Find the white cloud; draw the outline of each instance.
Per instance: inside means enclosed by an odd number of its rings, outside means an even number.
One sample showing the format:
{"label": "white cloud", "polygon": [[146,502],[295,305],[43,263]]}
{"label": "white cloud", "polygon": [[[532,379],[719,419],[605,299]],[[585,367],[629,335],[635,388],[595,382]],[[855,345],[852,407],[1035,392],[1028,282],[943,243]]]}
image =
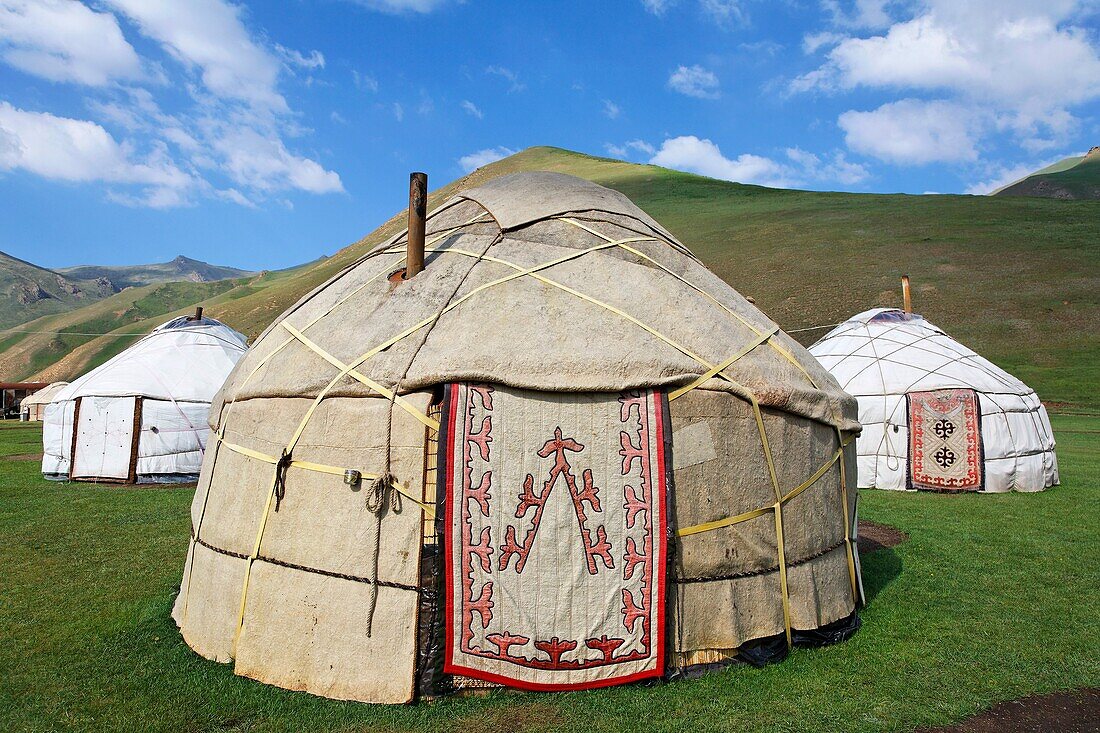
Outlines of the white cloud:
{"label": "white cloud", "polygon": [[525,83],[520,82],[518,74],[510,68],[499,66],[490,66],[486,68],[485,73],[502,77],[510,83],[509,93],[523,91],[526,87]]}
{"label": "white cloud", "polygon": [[796,167],[802,179],[823,182],[836,182],[846,185],[852,185],[866,180],[870,174],[862,164],[849,162],[843,152],[836,151],[830,158],[823,159],[817,155],[796,147],[789,148],[785,151],[788,158]]}
{"label": "white cloud", "polygon": [[213,146],[224,162],[222,166],[234,182],[255,190],[267,193],[289,189],[295,189],[317,194],[339,192],[344,190],[339,176],[334,172],[326,170],[316,161],[290,153],[278,137],[264,135],[250,127],[223,129],[217,136]]}
{"label": "white cloud", "polygon": [[404,117],[404,109],[402,105],[397,102],[392,103],[392,111],[395,118],[398,122],[403,121]]}
{"label": "white cloud", "polygon": [[654,164],[725,180],[778,187],[789,187],[814,183],[838,183],[849,185],[865,180],[869,175],[863,166],[847,161],[843,153],[837,152],[824,160],[817,155],[797,148],[790,148],[786,150],[787,162],[780,162],[768,157],[745,153],[733,158],[727,158],[713,141],[692,136],[682,136],[665,140],[648,162]]}
{"label": "white cloud", "polygon": [[808,34],[803,37],[802,48],[805,54],[813,54],[823,47],[835,45],[845,39],[844,35],[828,31],[823,31],[818,33]]}
{"label": "white cloud", "polygon": [[116,184],[132,184],[142,187],[140,195],[120,194],[149,205],[162,208],[186,203],[188,193],[197,181],[170,161],[163,148],[156,148],[142,160],[138,158],[129,145],[119,143],[105,129],[91,121],[60,117],[45,113],[21,110],[6,102],[0,102],[0,140],[7,142],[0,146],[0,170],[23,170],[48,179],[75,182],[101,181]]}
{"label": "white cloud", "polygon": [[135,50],[126,40],[115,17],[109,13],[97,12],[74,0],[0,0],[0,54],[7,63],[23,71],[52,81],[73,82],[90,86],[103,86],[113,81],[137,80],[144,76],[141,62]]}
{"label": "white cloud", "polygon": [[680,65],[670,76],[668,80],[668,86],[675,91],[688,96],[704,99],[716,99],[720,96],[719,91],[719,80],[714,73],[698,65],[694,65],[690,67]]}
{"label": "white cloud", "polygon": [[[1009,131],[1025,149],[1040,150],[1063,145],[1080,126],[1072,108],[1100,98],[1100,51],[1090,30],[1073,24],[1087,18],[1096,0],[1052,0],[1042,3],[1014,0],[993,3],[976,0],[925,0],[906,7],[909,16],[894,22],[889,13],[902,8],[900,3],[860,3],[860,17],[849,25],[887,27],[879,35],[831,37],[821,43],[835,43],[821,66],[795,79],[789,87],[794,92],[813,90],[840,91],[862,88],[901,92],[906,96],[933,94],[960,107],[967,107],[973,126],[966,129],[973,143],[999,131]],[[955,159],[971,159],[970,146],[960,145],[965,154]],[[804,47],[813,48],[819,39],[808,35]],[[922,115],[909,114],[917,122],[928,122]],[[913,156],[892,156],[896,161]]]}
{"label": "white cloud", "polygon": [[275,49],[287,65],[311,70],[316,69],[323,69],[326,63],[325,58],[320,51],[314,50],[307,56],[296,50],[287,48],[279,44],[275,44]]}
{"label": "white cloud", "polygon": [[613,157],[622,159],[626,159],[631,156],[631,151],[635,151],[642,154],[647,157],[653,156],[656,152],[655,147],[646,141],[640,139],[636,139],[627,142],[622,145],[616,145],[608,142],[604,146],[605,150]]}
{"label": "white cloud", "polygon": [[891,16],[887,10],[887,6],[899,4],[899,0],[854,0],[850,3],[844,3],[839,0],[822,0],[822,7],[830,14],[833,24],[841,27],[879,29],[889,26],[891,22]]}
{"label": "white cloud", "polygon": [[372,76],[365,73],[361,73],[356,70],[352,70],[352,75],[354,83],[358,88],[377,93],[379,87],[377,80]]}
{"label": "white cloud", "polygon": [[675,4],[677,0],[641,0],[643,5],[647,11],[655,15],[660,16],[664,14],[667,10]]}
{"label": "white cloud", "polygon": [[741,0],[700,0],[700,6],[704,13],[720,25],[727,26],[735,24],[740,25],[748,22],[748,15],[741,6]]}
{"label": "white cloud", "polygon": [[726,158],[715,143],[707,139],[701,139],[694,136],[682,136],[665,140],[661,147],[649,162],[656,165],[692,172],[711,177],[725,180],[774,186],[784,186],[790,183],[786,171],[782,165],[768,158],[745,153],[734,159]]}
{"label": "white cloud", "polygon": [[365,7],[369,9],[391,14],[410,13],[427,14],[446,4],[447,0],[350,0],[355,4]]}
{"label": "white cloud", "polygon": [[348,120],[344,117],[337,111],[333,110],[330,114],[330,119],[337,124],[346,125],[348,124]]}
{"label": "white cloud", "polygon": [[217,97],[242,101],[254,107],[279,112],[288,111],[287,102],[275,87],[280,67],[277,59],[253,40],[241,18],[242,8],[219,0],[163,0],[155,3],[144,0],[103,0],[109,5],[129,17],[144,34],[157,41],[174,57],[186,66],[197,69],[206,88]]}
{"label": "white cloud", "polygon": [[838,124],[845,133],[847,146],[854,151],[894,163],[919,165],[934,162],[951,162],[974,161],[979,156],[977,147],[980,121],[970,108],[947,101],[925,101],[913,99],[903,99],[866,112],[850,110],[840,115]]}
{"label": "white cloud", "polygon": [[472,116],[478,119],[483,119],[483,113],[474,103],[468,100],[463,100],[461,104],[462,109]]}
{"label": "white cloud", "polygon": [[618,118],[621,112],[621,108],[611,100],[605,99],[603,102],[603,114],[610,119],[614,119]]}
{"label": "white cloud", "polygon": [[476,169],[516,153],[516,151],[506,147],[499,146],[497,147],[484,149],[471,153],[460,158],[458,162],[464,172],[469,173]]}

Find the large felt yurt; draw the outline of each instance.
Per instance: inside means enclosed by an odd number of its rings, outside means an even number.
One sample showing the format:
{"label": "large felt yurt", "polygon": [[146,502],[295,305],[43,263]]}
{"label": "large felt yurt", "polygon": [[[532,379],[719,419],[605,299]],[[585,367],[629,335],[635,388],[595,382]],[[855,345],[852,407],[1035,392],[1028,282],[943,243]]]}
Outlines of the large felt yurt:
{"label": "large felt yurt", "polygon": [[45,416],[46,409],[60,391],[70,383],[62,381],[51,383],[23,399],[20,406],[22,412],[26,413],[28,421],[42,421]]}
{"label": "large felt yurt", "polygon": [[844,478],[854,470],[855,401],[794,341],[623,195],[580,179],[553,173],[511,174],[453,197],[427,218],[425,268],[411,277],[419,250],[403,234],[377,248],[299,301],[263,333],[214,401],[210,423],[218,438],[206,455],[192,510],[192,536],[174,616],[188,645],[206,658],[233,663],[238,675],[330,697],[396,704],[443,691],[496,684],[543,691],[595,687],[676,673],[741,658],[768,659],[794,644],[843,639],[858,626],[859,566],[854,540],[856,493]]}
{"label": "large felt yurt", "polygon": [[1038,491],[1059,483],[1054,439],[1047,413],[1033,389],[957,341],[918,314],[896,309],[877,308],[863,312],[834,328],[809,349],[816,358],[859,403],[859,419],[864,429],[857,440],[859,486],[880,489],[987,492]]}
{"label": "large felt yurt", "polygon": [[160,326],[121,353],[61,389],[46,408],[43,429],[43,474],[48,479],[134,483],[165,483],[195,481],[209,437],[208,418],[211,400],[246,349],[245,337],[213,318],[201,316],[201,310],[194,316],[176,318]]}

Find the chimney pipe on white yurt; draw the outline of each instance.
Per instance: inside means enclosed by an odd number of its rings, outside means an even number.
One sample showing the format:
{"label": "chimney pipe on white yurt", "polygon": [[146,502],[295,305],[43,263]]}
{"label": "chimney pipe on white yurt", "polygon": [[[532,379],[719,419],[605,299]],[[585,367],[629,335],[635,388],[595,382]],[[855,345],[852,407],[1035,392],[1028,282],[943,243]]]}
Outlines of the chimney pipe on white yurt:
{"label": "chimney pipe on white yurt", "polygon": [[912,307],[910,285],[910,279],[908,275],[903,275],[901,279],[902,281],[903,308],[906,313],[912,313]]}
{"label": "chimney pipe on white yurt", "polygon": [[422,172],[412,172],[410,176],[406,270],[405,279],[411,278],[424,269],[426,208],[427,200],[427,175]]}
{"label": "chimney pipe on white yurt", "polygon": [[195,312],[193,316],[188,317],[187,321],[200,321],[203,316],[203,306],[196,306]]}

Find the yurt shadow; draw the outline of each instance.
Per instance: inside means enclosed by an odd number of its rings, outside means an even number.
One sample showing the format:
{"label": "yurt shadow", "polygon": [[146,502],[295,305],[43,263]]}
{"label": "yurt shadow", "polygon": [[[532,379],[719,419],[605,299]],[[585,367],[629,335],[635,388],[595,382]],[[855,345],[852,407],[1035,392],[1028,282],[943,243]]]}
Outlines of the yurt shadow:
{"label": "yurt shadow", "polygon": [[900,576],[903,570],[903,563],[897,552],[892,548],[881,548],[860,557],[863,583],[864,597],[866,604],[872,605],[879,594],[896,579]]}

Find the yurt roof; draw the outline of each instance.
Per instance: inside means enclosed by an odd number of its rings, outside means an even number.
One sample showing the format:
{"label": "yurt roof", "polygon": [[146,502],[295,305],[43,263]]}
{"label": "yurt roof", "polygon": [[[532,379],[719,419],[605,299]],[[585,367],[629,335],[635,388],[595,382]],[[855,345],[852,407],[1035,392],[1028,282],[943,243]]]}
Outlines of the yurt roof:
{"label": "yurt roof", "polygon": [[857,314],[835,328],[810,347],[810,352],[835,376],[842,387],[854,396],[899,395],[909,392],[953,388],[971,388],[985,393],[1023,395],[1033,391],[1018,379],[949,336],[942,330],[918,314],[887,308],[876,308]]}
{"label": "yurt roof", "polygon": [[[406,248],[404,232],[378,247],[291,307],[265,331],[231,376],[218,399],[227,401],[272,396],[369,395],[376,384],[404,393],[447,382],[485,381],[544,391],[610,391],[657,386],[675,389],[711,375],[706,387],[755,396],[763,406],[781,409],[846,429],[855,429],[855,404],[806,351],[735,290],[707,269],[689,250],[621,193],[566,175],[542,172],[507,175],[454,196],[427,217],[425,270],[405,282],[393,274],[403,266]],[[211,420],[219,420],[216,400]]]}
{"label": "yurt roof", "polygon": [[206,317],[196,320],[180,317],[160,325],[149,334],[105,363],[78,378],[54,396],[53,401],[68,400],[83,396],[139,396],[183,402],[209,402],[247,346],[245,337],[219,321]]}
{"label": "yurt roof", "polygon": [[57,394],[61,390],[69,384],[69,382],[61,381],[51,383],[22,400],[21,405],[25,406],[39,404],[47,404],[53,401]]}

